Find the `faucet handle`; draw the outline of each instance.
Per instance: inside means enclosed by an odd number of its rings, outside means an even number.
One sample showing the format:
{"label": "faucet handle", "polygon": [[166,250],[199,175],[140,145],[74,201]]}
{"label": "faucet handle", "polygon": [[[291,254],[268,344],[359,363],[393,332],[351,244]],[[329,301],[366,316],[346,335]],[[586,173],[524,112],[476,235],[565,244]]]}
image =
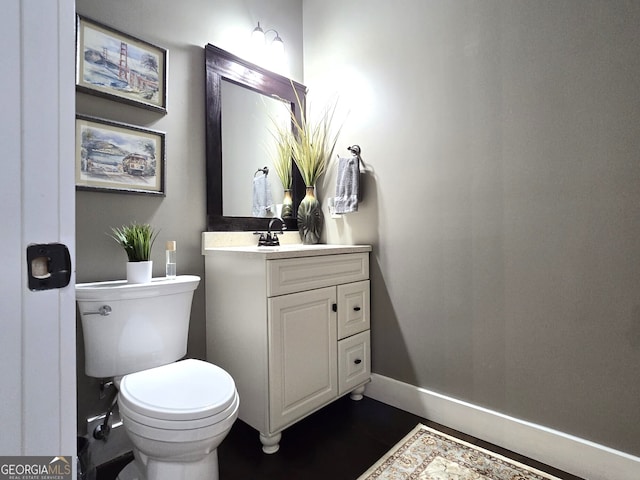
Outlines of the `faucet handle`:
{"label": "faucet handle", "polygon": [[254,234],[259,234],[260,236],[258,242],[258,246],[264,246],[268,245],[268,234],[266,234],[263,232],[257,232]]}

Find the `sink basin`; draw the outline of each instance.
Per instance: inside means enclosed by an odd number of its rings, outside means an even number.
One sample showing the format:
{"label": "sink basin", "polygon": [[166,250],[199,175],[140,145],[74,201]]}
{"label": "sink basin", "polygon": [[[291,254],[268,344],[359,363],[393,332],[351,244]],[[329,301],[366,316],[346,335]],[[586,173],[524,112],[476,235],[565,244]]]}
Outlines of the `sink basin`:
{"label": "sink basin", "polygon": [[203,251],[204,255],[220,252],[256,254],[264,254],[268,259],[273,258],[279,258],[309,256],[333,254],[336,253],[351,253],[362,252],[371,250],[371,246],[353,245],[315,244],[308,245],[306,244],[284,244],[279,246],[262,246],[252,245],[238,246],[216,247],[205,248]]}
{"label": "sink basin", "polygon": [[340,249],[346,248],[342,245],[320,244],[285,244],[278,246],[259,246],[243,247],[250,251],[254,251],[258,253],[263,252],[298,252],[321,251]]}
{"label": "sink basin", "polygon": [[255,249],[255,251],[260,252],[298,251],[317,250],[329,247],[336,247],[332,245],[320,244],[309,245],[303,244],[285,244],[278,246],[261,246],[247,247]]}

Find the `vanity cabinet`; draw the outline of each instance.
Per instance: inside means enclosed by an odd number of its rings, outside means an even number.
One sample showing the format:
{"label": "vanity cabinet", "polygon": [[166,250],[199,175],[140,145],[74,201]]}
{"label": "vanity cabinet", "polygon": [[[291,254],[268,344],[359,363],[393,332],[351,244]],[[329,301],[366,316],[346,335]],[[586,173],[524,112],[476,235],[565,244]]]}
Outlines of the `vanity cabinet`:
{"label": "vanity cabinet", "polygon": [[319,246],[315,249],[309,246],[301,246],[300,250],[293,248],[263,252],[253,249],[218,248],[205,250],[205,260],[207,360],[229,371],[234,379],[240,396],[239,418],[259,431],[264,451],[271,454],[277,451],[283,429],[349,392],[355,400],[363,397],[364,385],[370,380],[370,317],[369,246]]}

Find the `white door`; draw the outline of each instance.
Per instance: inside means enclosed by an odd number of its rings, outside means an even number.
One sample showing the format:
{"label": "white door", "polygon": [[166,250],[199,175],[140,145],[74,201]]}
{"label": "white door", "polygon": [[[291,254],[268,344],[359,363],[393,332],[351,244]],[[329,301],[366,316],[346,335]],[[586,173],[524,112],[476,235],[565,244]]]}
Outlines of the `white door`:
{"label": "white door", "polygon": [[75,238],[74,136],[75,97],[74,76],[74,0],[3,0],[0,24],[0,37],[3,47],[3,58],[0,64],[0,153],[0,198],[2,209],[2,240],[0,244],[2,263],[0,278],[0,318],[2,329],[0,336],[0,365],[2,377],[0,419],[0,455],[75,455],[76,445],[75,302],[73,269],[70,284],[66,288],[32,292],[28,287],[26,251],[29,244],[61,243],[68,245],[73,261]]}
{"label": "white door", "polygon": [[337,333],[336,314],[333,308],[336,302],[336,287],[330,287],[321,289],[269,298],[269,366],[270,432],[274,433],[306,415],[337,397]]}

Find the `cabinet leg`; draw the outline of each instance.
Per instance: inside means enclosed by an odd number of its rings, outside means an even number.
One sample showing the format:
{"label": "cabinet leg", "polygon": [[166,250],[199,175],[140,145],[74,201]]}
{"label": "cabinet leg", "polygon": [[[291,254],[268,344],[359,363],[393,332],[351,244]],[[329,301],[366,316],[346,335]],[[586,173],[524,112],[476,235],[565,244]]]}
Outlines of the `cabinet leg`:
{"label": "cabinet leg", "polygon": [[281,439],[282,434],[278,433],[272,436],[267,436],[261,433],[260,433],[259,437],[261,442],[263,446],[262,449],[264,453],[271,454],[276,453],[279,449],[279,443]]}
{"label": "cabinet leg", "polygon": [[364,385],[357,388],[351,392],[350,397],[352,400],[357,401],[362,400],[364,391],[365,391],[365,387]]}

